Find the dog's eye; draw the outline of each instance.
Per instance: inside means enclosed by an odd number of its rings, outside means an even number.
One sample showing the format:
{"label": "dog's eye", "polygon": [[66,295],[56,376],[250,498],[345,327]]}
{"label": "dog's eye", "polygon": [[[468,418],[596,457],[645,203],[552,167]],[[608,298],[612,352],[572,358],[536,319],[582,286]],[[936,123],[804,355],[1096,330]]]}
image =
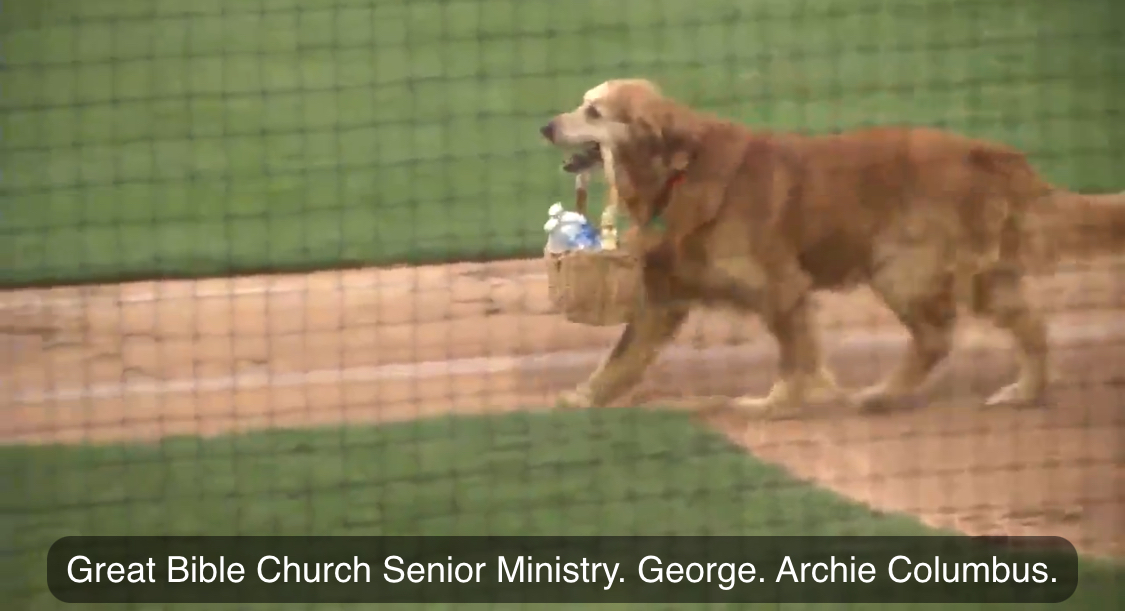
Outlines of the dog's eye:
{"label": "dog's eye", "polygon": [[595,106],[588,106],[585,111],[586,114],[589,119],[597,119],[601,117],[601,114]]}

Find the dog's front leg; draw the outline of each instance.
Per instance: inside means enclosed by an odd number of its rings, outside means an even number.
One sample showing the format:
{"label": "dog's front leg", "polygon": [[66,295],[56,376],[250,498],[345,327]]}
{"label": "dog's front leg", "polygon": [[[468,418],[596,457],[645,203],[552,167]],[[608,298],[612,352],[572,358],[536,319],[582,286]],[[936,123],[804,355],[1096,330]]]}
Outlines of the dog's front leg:
{"label": "dog's front leg", "polygon": [[779,365],[779,377],[766,397],[741,397],[736,402],[737,406],[757,415],[772,417],[783,417],[794,414],[806,403],[844,399],[843,391],[839,389],[830,371],[825,367],[815,319],[811,291],[805,290],[785,295],[783,287],[775,287],[770,293],[770,305],[761,311],[763,320],[778,344],[780,360]]}
{"label": "dog's front leg", "polygon": [[646,369],[654,362],[661,349],[671,341],[688,316],[689,308],[682,304],[676,305],[647,304],[638,309],[632,321],[628,323],[616,344],[592,375],[575,389],[565,393],[559,398],[559,406],[574,408],[603,406],[626,393],[640,382]]}
{"label": "dog's front leg", "polygon": [[646,298],[639,306],[614,347],[591,376],[574,390],[564,393],[558,400],[559,407],[579,408],[603,406],[626,393],[640,382],[646,369],[655,361],[661,349],[671,341],[682,326],[690,310],[690,302],[651,300]]}

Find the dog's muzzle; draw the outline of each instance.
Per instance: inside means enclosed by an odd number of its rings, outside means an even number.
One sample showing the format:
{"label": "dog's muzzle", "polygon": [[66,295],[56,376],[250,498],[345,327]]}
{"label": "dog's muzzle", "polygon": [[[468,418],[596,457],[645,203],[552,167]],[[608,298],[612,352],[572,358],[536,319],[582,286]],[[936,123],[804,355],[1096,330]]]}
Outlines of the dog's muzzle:
{"label": "dog's muzzle", "polygon": [[545,125],[540,128],[540,132],[543,137],[547,140],[552,143],[555,141],[556,129],[554,121],[551,121]]}
{"label": "dog's muzzle", "polygon": [[571,155],[564,163],[562,167],[565,172],[577,174],[596,168],[603,163],[600,146],[594,143]]}
{"label": "dog's muzzle", "polygon": [[[602,157],[600,147],[596,142],[583,145],[580,150],[572,154],[563,164],[563,170],[569,173],[581,173],[592,169],[602,164]],[[552,144],[557,144],[556,139],[558,134],[556,123],[554,119],[541,127],[539,131],[543,138]]]}

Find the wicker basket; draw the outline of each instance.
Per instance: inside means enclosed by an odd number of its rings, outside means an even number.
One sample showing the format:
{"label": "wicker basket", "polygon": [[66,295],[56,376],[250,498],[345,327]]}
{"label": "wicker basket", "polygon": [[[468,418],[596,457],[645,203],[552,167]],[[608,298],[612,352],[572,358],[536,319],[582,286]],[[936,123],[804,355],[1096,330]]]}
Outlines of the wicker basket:
{"label": "wicker basket", "polygon": [[545,253],[550,299],[568,321],[595,326],[608,326],[622,324],[628,321],[636,300],[639,277],[639,267],[635,258],[624,250],[605,250],[593,252],[579,251],[557,254]]}
{"label": "wicker basket", "polygon": [[[601,234],[603,249],[598,251],[575,251],[563,253],[552,253],[545,251],[549,295],[552,302],[568,321],[593,326],[609,326],[622,324],[628,321],[636,302],[640,275],[638,262],[628,249],[618,249],[616,222],[616,194],[611,188],[610,197],[601,218]],[[577,210],[585,215],[585,184],[580,180],[577,185]]]}

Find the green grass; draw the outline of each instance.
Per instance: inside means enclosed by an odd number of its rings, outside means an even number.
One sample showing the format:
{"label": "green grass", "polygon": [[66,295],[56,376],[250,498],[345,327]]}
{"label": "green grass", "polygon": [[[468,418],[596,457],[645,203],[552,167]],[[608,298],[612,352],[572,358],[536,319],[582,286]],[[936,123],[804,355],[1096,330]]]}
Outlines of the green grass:
{"label": "green grass", "polygon": [[[520,414],[497,418],[454,418],[383,427],[271,432],[207,440],[180,438],[144,446],[4,448],[0,452],[0,463],[13,466],[14,486],[1,500],[3,517],[17,552],[6,571],[15,599],[22,609],[62,608],[46,590],[42,571],[48,546],[57,538],[73,535],[624,535],[933,535],[908,516],[878,514],[817,487],[805,484],[727,444],[721,437],[693,426],[687,416],[639,410],[609,410],[560,414]],[[1079,590],[1064,609],[1110,609],[1121,591],[1112,570],[1086,565]]]}
{"label": "green grass", "polygon": [[569,196],[570,182],[556,170],[561,155],[538,143],[536,127],[551,113],[574,104],[582,91],[608,77],[640,74],[657,78],[679,97],[757,124],[819,131],[866,123],[911,122],[941,124],[1025,146],[1052,180],[1086,189],[1122,188],[1124,124],[1112,111],[1125,92],[1125,52],[1113,2],[1066,3],[1055,0],[830,0],[798,3],[784,0],[223,0],[6,0],[3,4],[3,177],[0,214],[0,285],[199,275],[393,262],[498,257],[536,251],[546,205]]}

